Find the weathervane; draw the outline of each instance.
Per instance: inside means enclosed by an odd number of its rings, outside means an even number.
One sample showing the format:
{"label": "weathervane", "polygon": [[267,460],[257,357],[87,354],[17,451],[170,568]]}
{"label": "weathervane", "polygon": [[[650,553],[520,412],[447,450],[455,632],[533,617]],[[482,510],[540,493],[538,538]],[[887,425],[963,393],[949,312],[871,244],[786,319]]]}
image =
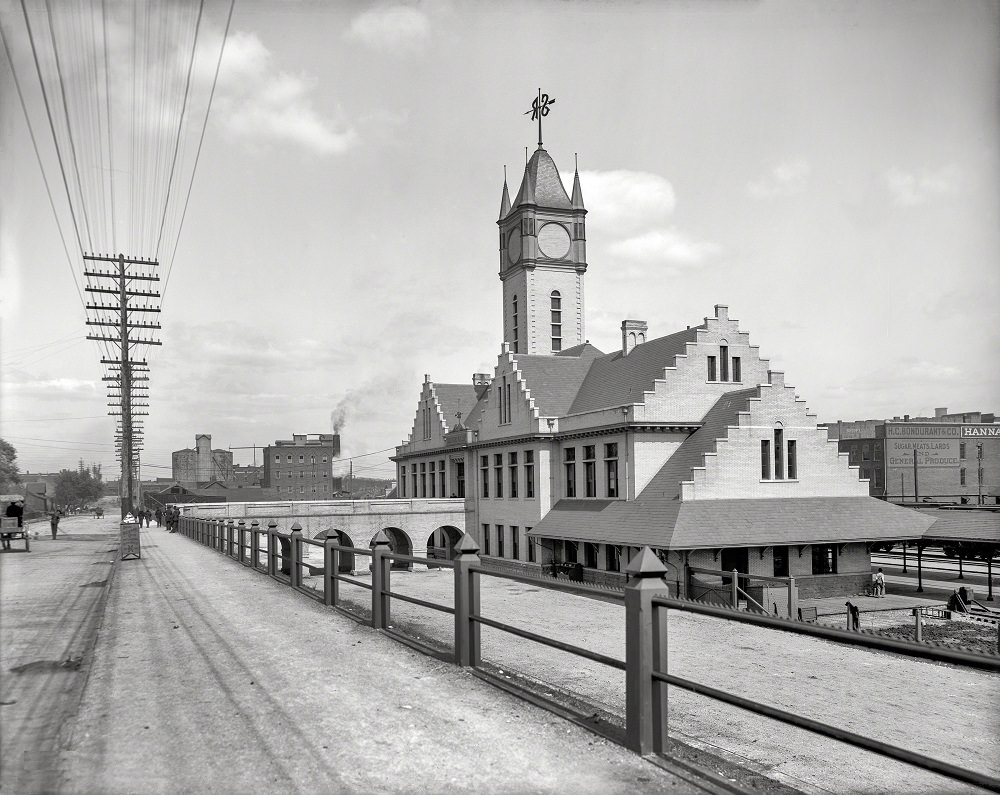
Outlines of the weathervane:
{"label": "weathervane", "polygon": [[531,110],[527,111],[523,115],[531,114],[531,120],[538,120],[538,146],[542,149],[542,117],[548,115],[550,107],[555,102],[555,98],[551,98],[547,93],[544,95],[539,87],[537,98],[533,101]]}

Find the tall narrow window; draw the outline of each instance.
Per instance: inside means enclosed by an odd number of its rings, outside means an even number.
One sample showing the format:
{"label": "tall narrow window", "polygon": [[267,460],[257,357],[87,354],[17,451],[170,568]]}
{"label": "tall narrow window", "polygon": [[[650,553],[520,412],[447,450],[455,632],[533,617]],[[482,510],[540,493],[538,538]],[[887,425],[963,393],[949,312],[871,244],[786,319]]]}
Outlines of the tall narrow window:
{"label": "tall narrow window", "polygon": [[517,452],[511,452],[508,454],[509,470],[509,494],[511,498],[518,498],[518,456]]}
{"label": "tall narrow window", "polygon": [[504,557],[504,539],[505,541],[504,525],[496,525],[497,539],[497,544],[496,553],[498,557]]}
{"label": "tall narrow window", "polygon": [[490,524],[483,524],[483,551],[485,555],[490,555]]}
{"label": "tall narrow window", "polygon": [[741,357],[732,357],[731,361],[732,365],[732,380],[735,382],[742,382],[741,371]]}
{"label": "tall narrow window", "polygon": [[963,460],[966,459],[966,442],[960,442],[959,449],[959,458]]}
{"label": "tall narrow window", "polygon": [[511,526],[511,558],[515,560],[519,559],[519,526]]}
{"label": "tall narrow window", "polygon": [[761,440],[761,480],[771,480],[771,474],[770,440]]}
{"label": "tall narrow window", "polygon": [[498,384],[496,388],[498,417],[498,424],[504,424],[505,420],[504,399],[504,394],[502,385]]}
{"label": "tall narrow window", "polygon": [[528,536],[532,528],[527,526],[525,529],[526,535],[527,557],[529,562],[534,563],[536,560],[536,542]]}
{"label": "tall narrow window", "polygon": [[465,468],[464,461],[456,462],[456,490],[458,498],[465,498]]}
{"label": "tall narrow window", "polygon": [[426,471],[426,463],[422,462],[420,465],[420,484],[421,482],[420,494],[419,496],[423,498],[427,496]]}
{"label": "tall narrow window", "polygon": [[616,572],[620,571],[620,560],[622,552],[622,547],[619,545],[612,545],[608,544],[605,548],[606,552],[606,570],[610,572]]}
{"label": "tall narrow window", "polygon": [[707,371],[708,381],[716,381],[717,379],[716,362],[717,360],[715,356],[707,356]]}
{"label": "tall narrow window", "polygon": [[787,477],[792,480],[797,479],[797,457],[796,440],[787,440]]}
{"label": "tall narrow window", "polygon": [[618,447],[617,443],[606,443],[605,448],[606,495],[609,498],[618,498]]}
{"label": "tall narrow window", "polygon": [[511,422],[512,413],[511,408],[511,386],[507,381],[506,375],[504,378],[505,398],[505,414],[506,412],[505,420],[507,423]]}
{"label": "tall narrow window", "polygon": [[965,487],[966,483],[966,478],[967,476],[965,468],[960,468],[960,485]]}
{"label": "tall narrow window", "polygon": [[774,478],[779,480],[784,479],[783,448],[783,430],[777,427],[774,431]]}
{"label": "tall narrow window", "polygon": [[575,479],[575,447],[564,448],[565,489],[565,497],[572,498],[576,496]]}
{"label": "tall narrow window", "polygon": [[586,568],[597,569],[598,547],[597,543],[586,542],[584,545],[584,565]]}
{"label": "tall narrow window", "polygon": [[720,360],[721,380],[725,382],[729,381],[729,363],[728,346],[720,346]]}
{"label": "tall narrow window", "polygon": [[518,300],[516,294],[512,299],[512,352],[516,354],[519,352],[519,340],[518,317]]}
{"label": "tall narrow window", "polygon": [[551,304],[551,334],[552,352],[558,352],[562,350],[562,326],[561,303],[561,297],[559,291],[553,291],[550,296]]}
{"label": "tall narrow window", "polygon": [[415,463],[411,468],[411,498],[419,498],[418,487],[418,480],[417,467]]}
{"label": "tall narrow window", "polygon": [[588,445],[583,448],[584,467],[585,479],[585,497],[596,497],[596,469],[595,452],[596,446],[592,445]]}
{"label": "tall narrow window", "polygon": [[446,487],[446,475],[445,460],[440,460],[438,466],[439,488],[439,495],[443,498],[447,496]]}
{"label": "tall narrow window", "polygon": [[399,493],[400,498],[406,498],[406,466],[401,464],[400,470],[399,483],[400,487],[399,489],[400,495]]}
{"label": "tall narrow window", "polygon": [[488,456],[482,455],[480,458],[481,482],[481,496],[484,498],[489,498],[489,469]]}
{"label": "tall narrow window", "polygon": [[503,458],[502,454],[494,454],[495,486],[495,497],[498,499],[503,497]]}
{"label": "tall narrow window", "polygon": [[526,450],[524,454],[525,468],[525,496],[529,499],[533,499],[535,495],[534,478],[535,467],[534,466],[534,450]]}
{"label": "tall narrow window", "polygon": [[436,491],[435,466],[435,461],[428,462],[429,480],[429,497],[433,498],[437,496]]}

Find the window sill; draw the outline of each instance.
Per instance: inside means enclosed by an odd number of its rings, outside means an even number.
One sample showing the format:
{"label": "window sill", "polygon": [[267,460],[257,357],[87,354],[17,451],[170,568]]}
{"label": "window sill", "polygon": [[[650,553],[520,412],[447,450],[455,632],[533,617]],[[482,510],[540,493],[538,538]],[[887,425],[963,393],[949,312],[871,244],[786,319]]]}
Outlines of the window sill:
{"label": "window sill", "polygon": [[758,483],[766,483],[770,484],[775,483],[798,483],[799,479],[787,479],[760,479]]}

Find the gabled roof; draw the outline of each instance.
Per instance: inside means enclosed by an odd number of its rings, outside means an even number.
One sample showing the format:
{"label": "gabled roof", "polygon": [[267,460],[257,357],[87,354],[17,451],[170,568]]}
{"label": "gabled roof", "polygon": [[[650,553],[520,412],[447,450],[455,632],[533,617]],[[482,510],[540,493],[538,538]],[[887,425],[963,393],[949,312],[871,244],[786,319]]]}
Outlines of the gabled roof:
{"label": "gabled roof", "polygon": [[450,429],[457,421],[456,414],[461,411],[462,417],[462,423],[468,427],[468,418],[477,402],[475,388],[470,384],[442,384],[434,383],[433,385],[447,428]]}
{"label": "gabled roof", "polygon": [[643,392],[652,390],[654,379],[663,378],[664,368],[673,366],[676,356],[686,354],[686,342],[695,342],[697,327],[688,329],[638,345],[626,356],[620,351],[605,355],[595,360],[568,412],[579,413],[622,405],[643,402]]}
{"label": "gabled roof", "polygon": [[570,407],[581,386],[594,359],[601,352],[587,344],[573,348],[581,354],[576,356],[568,350],[557,356],[518,354],[513,357],[541,416],[562,416],[568,413]]}
{"label": "gabled roof", "polygon": [[543,148],[538,148],[527,164],[522,182],[513,206],[517,207],[523,204],[533,204],[542,207],[572,209],[572,203],[565,190],[557,168],[551,156]]}
{"label": "gabled roof", "polygon": [[946,510],[933,508],[929,509],[917,508],[917,512],[933,520],[933,524],[925,535],[934,538],[983,542],[991,542],[1000,544],[1000,514],[989,510],[962,509]]}

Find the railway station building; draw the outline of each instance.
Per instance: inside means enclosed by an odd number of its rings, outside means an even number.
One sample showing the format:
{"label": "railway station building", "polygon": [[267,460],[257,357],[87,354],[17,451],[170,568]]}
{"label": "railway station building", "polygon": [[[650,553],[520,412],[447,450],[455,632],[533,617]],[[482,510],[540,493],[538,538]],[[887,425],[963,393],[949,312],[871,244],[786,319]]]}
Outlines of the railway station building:
{"label": "railway station building", "polygon": [[552,156],[540,145],[527,164],[513,202],[505,181],[498,220],[504,340],[493,373],[478,373],[466,384],[440,383],[425,375],[408,438],[395,449],[399,498],[464,497],[466,530],[478,540],[483,558],[492,566],[534,570],[566,566],[584,582],[621,583],[628,561],[648,544],[666,565],[675,592],[690,593],[692,567],[702,568],[701,584],[725,583],[724,571],[795,579],[800,597],[859,593],[871,583],[871,543],[918,538],[934,519],[871,497],[857,465],[830,439],[781,372],[774,371],[725,304],[718,304],[700,323],[658,330],[639,318],[622,319],[620,348],[601,352],[587,340],[584,281],[589,265],[586,254],[586,211],[579,172],[567,192]]}

